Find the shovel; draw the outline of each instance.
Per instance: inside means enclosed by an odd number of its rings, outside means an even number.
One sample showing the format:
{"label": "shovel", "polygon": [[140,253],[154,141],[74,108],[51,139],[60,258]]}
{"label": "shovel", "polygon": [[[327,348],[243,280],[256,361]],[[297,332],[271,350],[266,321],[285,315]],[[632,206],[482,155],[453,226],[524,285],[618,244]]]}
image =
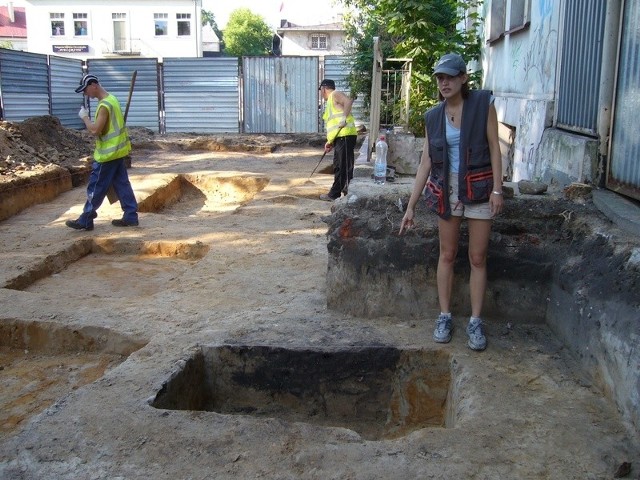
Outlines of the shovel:
{"label": "shovel", "polygon": [[[309,176],[308,179],[312,178],[311,177],[315,172],[324,158],[328,152],[330,150],[325,150],[319,161]],[[335,137],[334,138],[334,142],[338,135],[343,127],[340,127],[337,132]]]}
{"label": "shovel", "polygon": [[[127,117],[129,110],[136,78],[137,76],[137,70],[134,70],[132,75],[128,97],[124,114],[124,122],[126,126]],[[119,198],[113,186],[114,185],[110,185],[107,192],[107,198],[111,205],[116,202],[120,199]]]}

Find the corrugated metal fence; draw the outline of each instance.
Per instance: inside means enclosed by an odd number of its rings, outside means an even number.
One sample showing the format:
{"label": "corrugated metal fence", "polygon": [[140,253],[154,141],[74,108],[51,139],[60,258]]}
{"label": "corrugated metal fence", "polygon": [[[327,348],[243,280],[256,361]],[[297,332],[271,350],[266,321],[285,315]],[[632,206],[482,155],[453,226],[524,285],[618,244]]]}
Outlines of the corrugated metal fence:
{"label": "corrugated metal fence", "polygon": [[77,87],[82,74],[82,61],[75,59],[60,57],[50,57],[49,71],[50,75],[51,109],[51,114],[59,118],[63,125],[75,128],[84,128],[84,124],[80,119],[77,114],[82,103],[82,101],[74,91]]}
{"label": "corrugated metal fence", "polygon": [[[107,90],[118,98],[124,114],[133,78],[133,73],[137,71],[126,124],[133,126],[145,127],[155,131],[159,130],[158,66],[157,60],[153,58],[135,58],[133,59],[90,59],[87,63],[87,72],[96,75]],[[97,101],[91,100],[91,107],[95,108]]]}
{"label": "corrugated metal fence", "polygon": [[21,121],[34,116],[48,115],[50,111],[50,94],[48,61],[46,56],[36,54],[0,49],[0,92],[2,96],[2,102],[3,118],[15,121]]}
{"label": "corrugated metal fence", "polygon": [[243,78],[244,114],[243,119],[244,131],[248,133],[301,133],[318,131],[318,57],[243,57]]}
{"label": "corrugated metal fence", "polygon": [[614,105],[614,112],[607,177],[607,187],[611,189],[640,200],[640,136],[638,132],[637,120],[640,109],[640,81],[639,68],[640,48],[640,3],[635,1],[625,1],[620,42],[617,78]]}
{"label": "corrugated metal fence", "polygon": [[164,58],[161,78],[164,103],[165,132],[195,132],[204,133],[239,132],[239,75],[237,58]]}
{"label": "corrugated metal fence", "polygon": [[[320,79],[319,57],[246,57],[242,59],[242,74],[238,58],[205,58],[165,58],[161,64],[154,58],[116,58],[88,60],[84,68],[97,76],[108,91],[118,97],[124,111],[128,97],[133,73],[137,71],[127,122],[129,126],[145,127],[160,133],[192,132],[197,133],[299,133],[318,132],[322,127],[319,110],[320,100],[317,89]],[[0,49],[0,91],[4,120],[21,121],[30,117],[49,114],[57,116],[63,125],[72,128],[83,128],[76,114],[83,100],[74,91],[83,72],[83,63],[79,60]],[[345,79],[349,69],[343,57],[328,57],[325,61],[326,76],[335,78],[340,89],[346,89]],[[361,114],[361,101],[353,109],[357,119]],[[90,109],[95,108],[95,100],[90,102]]]}
{"label": "corrugated metal fence", "polygon": [[[556,115],[557,127],[598,138],[602,133],[602,127],[599,132],[598,117],[601,103],[602,75],[608,4],[606,0],[566,0],[565,8],[562,58]],[[609,148],[606,183],[606,187],[640,200],[640,137],[637,133],[636,120],[640,106],[640,77],[638,73],[638,59],[640,55],[640,2],[627,0],[623,4],[621,31],[619,43],[618,63]],[[603,142],[609,139],[599,138]]]}
{"label": "corrugated metal fence", "polygon": [[558,95],[557,116],[557,125],[564,128],[589,135],[597,136],[598,94],[600,83],[603,50],[602,49],[605,21],[606,2],[602,0],[567,0],[564,25],[564,41],[562,47],[562,63]]}

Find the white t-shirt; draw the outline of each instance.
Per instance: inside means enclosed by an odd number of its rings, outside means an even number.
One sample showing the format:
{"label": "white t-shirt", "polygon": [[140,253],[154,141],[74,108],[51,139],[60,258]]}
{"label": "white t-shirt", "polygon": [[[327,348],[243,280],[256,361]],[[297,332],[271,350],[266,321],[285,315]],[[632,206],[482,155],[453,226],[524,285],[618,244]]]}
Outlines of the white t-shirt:
{"label": "white t-shirt", "polygon": [[459,157],[460,135],[460,129],[454,127],[447,116],[446,123],[446,137],[448,158],[450,167],[450,173],[459,173],[459,165],[460,161]]}

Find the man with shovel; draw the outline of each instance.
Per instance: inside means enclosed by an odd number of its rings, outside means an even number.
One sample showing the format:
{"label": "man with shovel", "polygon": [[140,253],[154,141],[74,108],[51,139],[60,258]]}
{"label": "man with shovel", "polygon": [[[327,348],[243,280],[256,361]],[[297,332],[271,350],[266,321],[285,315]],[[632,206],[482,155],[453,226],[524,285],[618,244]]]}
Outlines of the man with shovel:
{"label": "man with shovel", "polygon": [[75,92],[98,100],[94,121],[90,119],[86,108],[82,106],[78,114],[84,123],[88,131],[97,136],[93,159],[92,170],[87,188],[87,200],[83,208],[83,212],[77,220],[67,220],[66,225],[71,228],[78,230],[93,230],[97,211],[106,196],[110,186],[114,188],[124,213],[122,218],[113,220],[112,224],[119,227],[138,226],[138,205],[129,180],[125,162],[125,157],[131,152],[131,144],[118,99],[103,88],[95,75],[87,74],[82,79]]}
{"label": "man with shovel", "polygon": [[353,100],[345,94],[335,90],[335,81],[325,78],[321,83],[319,89],[323,98],[326,102],[323,118],[327,135],[327,141],[325,145],[325,153],[334,148],[333,168],[334,172],[334,181],[329,193],[320,195],[320,199],[330,201],[340,198],[341,194],[347,194],[348,184],[353,177],[354,163],[354,153],[357,137],[357,131],[354,118],[351,114]]}

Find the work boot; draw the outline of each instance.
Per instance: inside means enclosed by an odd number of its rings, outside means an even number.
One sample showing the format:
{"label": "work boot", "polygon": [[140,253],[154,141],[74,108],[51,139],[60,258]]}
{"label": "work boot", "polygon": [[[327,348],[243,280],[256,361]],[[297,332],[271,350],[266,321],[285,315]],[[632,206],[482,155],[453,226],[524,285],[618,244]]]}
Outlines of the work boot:
{"label": "work boot", "polygon": [[129,221],[122,219],[115,219],[111,222],[113,226],[121,227],[138,226],[139,224],[138,220],[133,221]]}
{"label": "work boot", "polygon": [[327,201],[333,201],[336,199],[332,197],[331,197],[327,194],[322,194],[318,197],[322,200]]}
{"label": "work boot", "polygon": [[93,223],[85,225],[81,224],[78,220],[66,220],[65,225],[76,230],[84,230],[89,231],[93,230],[94,226]]}

